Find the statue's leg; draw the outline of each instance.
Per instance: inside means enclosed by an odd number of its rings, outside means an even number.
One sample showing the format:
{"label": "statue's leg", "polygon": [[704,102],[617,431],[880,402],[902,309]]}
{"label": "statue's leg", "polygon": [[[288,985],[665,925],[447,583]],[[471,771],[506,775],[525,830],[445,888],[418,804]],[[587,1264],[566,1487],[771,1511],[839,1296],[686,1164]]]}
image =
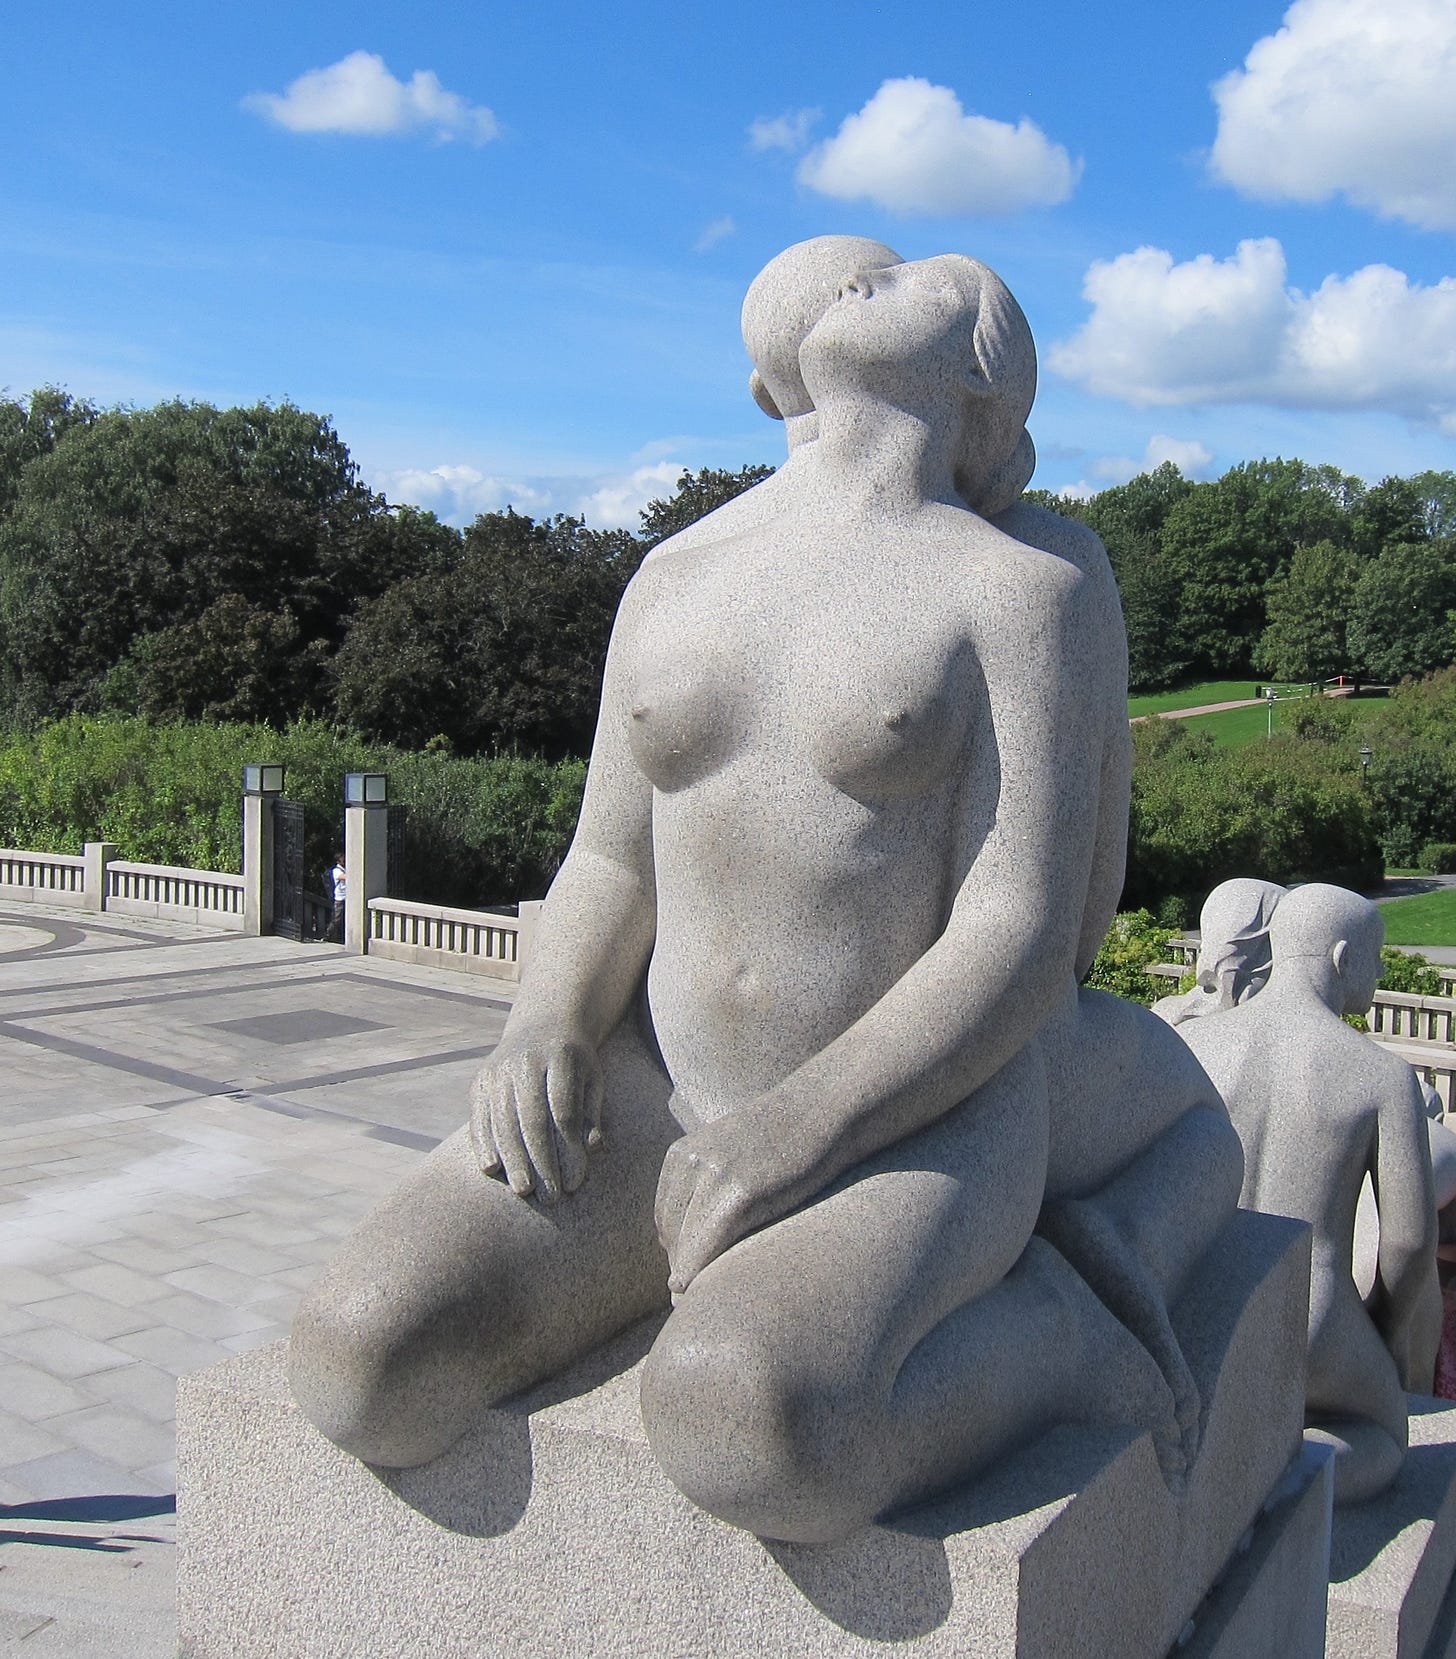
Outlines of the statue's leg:
{"label": "statue's leg", "polygon": [[1407,1405],[1395,1364],[1353,1291],[1322,1295],[1319,1284],[1313,1286],[1316,1305],[1323,1308],[1311,1337],[1306,1386],[1306,1423],[1309,1434],[1335,1448],[1334,1494],[1337,1504],[1360,1502],[1383,1491],[1398,1474],[1407,1445],[1408,1427]]}
{"label": "statue's leg", "polygon": [[[1202,1400],[1171,1324],[1170,1311],[1184,1284],[1238,1204],[1244,1165],[1241,1144],[1214,1087],[1180,1037],[1146,1010],[1128,1001],[1082,990],[1074,1019],[1056,1050],[1058,1060],[1089,1059],[1073,1076],[1054,1066],[1064,1113],[1053,1122],[1061,1155],[1083,1135],[1103,1157],[1116,1151],[1116,1173],[1103,1174],[1092,1156],[1067,1161],[1059,1192],[1054,1181],[1036,1230],[1050,1240],[1151,1353],[1174,1393],[1182,1436],[1181,1448],[1163,1467],[1170,1480],[1179,1481],[1198,1452]],[[1092,1186],[1078,1171],[1096,1170]]]}
{"label": "statue's leg", "polygon": [[296,1399],[322,1433],[362,1460],[393,1468],[428,1462],[456,1440],[480,1407],[520,1391],[557,1371],[667,1301],[667,1262],[654,1234],[652,1201],[664,1153],[679,1131],[668,1110],[670,1083],[629,1022],[602,1048],[606,1090],[604,1143],[592,1152],[586,1182],[551,1208],[514,1195],[504,1182],[481,1174],[464,1128],[431,1152],[345,1242],[299,1308],[291,1340],[290,1379]]}
{"label": "statue's leg", "polygon": [[930,1496],[1050,1423],[1067,1419],[1128,1421],[1173,1435],[1172,1398],[1146,1351],[1106,1310],[1051,1246],[1030,1238],[1041,1195],[1045,1124],[1039,1060],[1023,1055],[949,1117],[879,1155],[804,1210],[740,1242],[697,1277],[660,1335],[643,1371],[642,1402],[650,1442],[671,1479],[701,1507],[764,1536],[808,1542],[847,1536],[879,1514]]}

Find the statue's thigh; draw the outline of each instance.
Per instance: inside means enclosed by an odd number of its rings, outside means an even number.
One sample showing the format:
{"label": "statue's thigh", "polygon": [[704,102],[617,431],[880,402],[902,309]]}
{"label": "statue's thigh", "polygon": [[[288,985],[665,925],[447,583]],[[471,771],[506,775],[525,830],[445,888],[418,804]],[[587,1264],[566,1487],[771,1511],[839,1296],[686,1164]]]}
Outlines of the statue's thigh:
{"label": "statue's thigh", "polygon": [[607,1083],[603,1143],[592,1153],[587,1177],[580,1190],[551,1206],[516,1196],[503,1180],[482,1174],[465,1127],[426,1156],[344,1244],[301,1308],[294,1343],[296,1357],[314,1331],[327,1330],[329,1345],[345,1344],[367,1354],[371,1368],[400,1363],[411,1372],[428,1363],[431,1350],[443,1361],[468,1362],[486,1398],[500,1398],[550,1374],[666,1300],[667,1264],[654,1233],[651,1207],[665,1149],[680,1132],[667,1109],[670,1085],[635,1033],[628,1031],[611,1038],[601,1055]]}
{"label": "statue's thigh", "polygon": [[910,1350],[943,1319],[999,1282],[1017,1262],[1032,1233],[1044,1190],[1047,1107],[1040,1059],[1026,1052],[946,1117],[861,1164],[806,1208],[734,1246],[699,1276],[680,1309],[705,1323],[751,1327],[753,1340],[805,1374],[841,1377],[847,1364],[877,1387],[889,1388]]}

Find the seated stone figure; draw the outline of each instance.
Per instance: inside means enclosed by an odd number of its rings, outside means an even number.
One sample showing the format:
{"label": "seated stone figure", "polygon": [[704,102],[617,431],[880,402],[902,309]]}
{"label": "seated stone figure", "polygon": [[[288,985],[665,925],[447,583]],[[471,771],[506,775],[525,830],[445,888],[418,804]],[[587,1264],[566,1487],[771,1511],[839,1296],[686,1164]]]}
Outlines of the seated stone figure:
{"label": "seated stone figure", "polygon": [[[1357,1503],[1382,1491],[1397,1475],[1407,1443],[1406,1388],[1429,1387],[1439,1329],[1434,1260],[1436,1215],[1423,1095],[1410,1065],[1342,1022],[1341,1015],[1369,1008],[1379,974],[1383,925],[1375,905],[1343,889],[1312,883],[1281,898],[1271,922],[1272,970],[1264,990],[1240,1006],[1185,1023],[1178,1030],[1218,1086],[1245,1147],[1244,1207],[1305,1219],[1314,1227],[1306,1417],[1311,1433],[1335,1446],[1335,1501]],[[1357,1203],[1368,1174],[1379,1210],[1378,1285],[1369,1307],[1360,1297],[1352,1272]]]}
{"label": "seated stone figure", "polygon": [[[642,1315],[672,1305],[642,1375],[643,1422],[666,1474],[705,1510],[769,1538],[831,1540],[947,1486],[1054,1423],[1098,1420],[1149,1429],[1170,1480],[1185,1472],[1197,1441],[1197,1407],[1167,1316],[1183,1282],[1233,1214],[1243,1167],[1239,1144],[1206,1077],[1160,1021],[1076,986],[1110,920],[1122,880],[1129,766],[1122,622],[1101,544],[1077,526],[1050,552],[966,509],[965,479],[1001,476],[1020,448],[1035,382],[1035,356],[1020,308],[984,265],[949,257],[856,270],[810,320],[797,355],[818,432],[772,480],[657,550],[628,588],[614,629],[581,824],[541,916],[533,959],[501,1041],[477,1082],[470,1125],[429,1155],[347,1244],[300,1309],[290,1360],[294,1393],[322,1432],[367,1461],[394,1467],[429,1461],[457,1438],[477,1409],[553,1374]],[[990,447],[967,464],[975,431]]]}
{"label": "seated stone figure", "polygon": [[1196,984],[1183,994],[1161,998],[1153,1004],[1153,1013],[1174,1027],[1205,1014],[1223,1011],[1258,993],[1267,981],[1271,958],[1269,927],[1275,908],[1287,889],[1276,884],[1252,878],[1234,878],[1212,889],[1200,912],[1200,940],[1196,966]]}

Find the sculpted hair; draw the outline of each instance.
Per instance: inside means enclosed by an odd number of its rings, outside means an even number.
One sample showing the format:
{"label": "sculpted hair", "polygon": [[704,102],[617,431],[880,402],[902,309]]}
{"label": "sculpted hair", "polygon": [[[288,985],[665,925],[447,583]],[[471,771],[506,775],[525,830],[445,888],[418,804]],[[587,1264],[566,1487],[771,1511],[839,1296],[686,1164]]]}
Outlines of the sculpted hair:
{"label": "sculpted hair", "polygon": [[1378,950],[1384,938],[1384,923],[1377,906],[1359,895],[1332,885],[1313,883],[1292,890],[1278,905],[1269,928],[1275,969],[1284,958],[1326,956],[1341,940]]}
{"label": "sculpted hair", "polygon": [[1036,349],[1030,327],[1015,297],[992,269],[967,255],[950,255],[968,299],[977,308],[973,339],[977,376],[971,386],[962,444],[963,458],[956,471],[956,487],[973,511],[989,519],[1009,509],[1021,495],[1035,470],[1035,447],[1025,425],[1034,400],[1037,381]]}

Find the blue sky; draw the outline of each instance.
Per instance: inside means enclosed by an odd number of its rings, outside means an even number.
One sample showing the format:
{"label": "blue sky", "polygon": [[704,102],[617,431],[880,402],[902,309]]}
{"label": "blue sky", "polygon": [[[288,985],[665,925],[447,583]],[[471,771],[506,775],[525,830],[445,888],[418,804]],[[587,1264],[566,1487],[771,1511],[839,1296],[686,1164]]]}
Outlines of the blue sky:
{"label": "blue sky", "polygon": [[995,266],[1023,303],[1041,349],[1037,485],[1086,492],[1164,457],[1203,477],[1266,453],[1330,462],[1366,477],[1456,465],[1456,7],[1448,0],[1204,1],[1023,0],[1022,5],[702,4],[332,4],[85,4],[17,9],[6,21],[0,191],[0,384],[17,393],[49,381],[106,403],[188,396],[226,403],[285,398],[332,415],[371,484],[460,521],[503,503],[632,524],[643,500],[669,491],[679,468],[781,459],[781,430],[750,403],[736,314],[747,284],[766,259],[797,239],[840,230],[881,237],[909,257],[964,250]]}

